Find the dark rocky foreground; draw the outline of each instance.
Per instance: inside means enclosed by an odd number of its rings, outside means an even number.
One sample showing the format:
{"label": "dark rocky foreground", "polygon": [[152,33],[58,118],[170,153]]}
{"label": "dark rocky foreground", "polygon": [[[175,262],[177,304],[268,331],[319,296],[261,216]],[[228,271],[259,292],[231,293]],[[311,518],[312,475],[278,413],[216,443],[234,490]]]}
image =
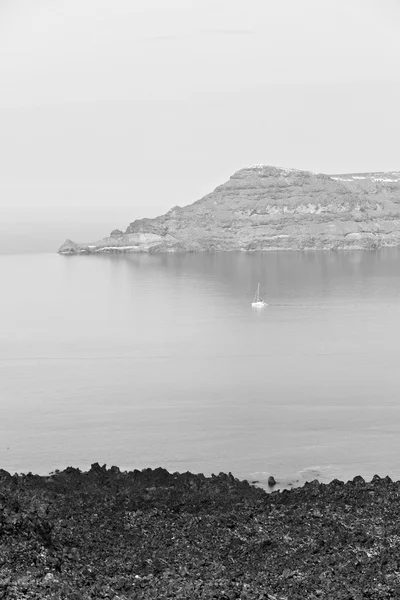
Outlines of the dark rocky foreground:
{"label": "dark rocky foreground", "polygon": [[314,481],[301,488],[271,494],[225,474],[208,478],[201,475],[171,474],[162,469],[126,472],[95,465],[86,473],[70,468],[47,477],[31,475],[12,475],[0,470],[0,598],[59,598],[78,599],[97,598],[130,598],[301,599],[316,598],[323,599],[400,598],[400,483],[375,476],[369,484],[359,477],[345,484],[336,480],[326,486]]}

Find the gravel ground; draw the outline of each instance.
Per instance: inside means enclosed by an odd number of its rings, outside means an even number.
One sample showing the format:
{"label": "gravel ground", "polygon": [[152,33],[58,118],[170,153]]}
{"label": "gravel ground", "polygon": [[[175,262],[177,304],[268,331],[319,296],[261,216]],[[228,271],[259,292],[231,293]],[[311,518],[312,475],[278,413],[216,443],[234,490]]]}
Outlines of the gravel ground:
{"label": "gravel ground", "polygon": [[263,490],[224,474],[207,478],[202,475],[170,473],[162,469],[122,472],[116,467],[107,468],[94,464],[86,474],[72,467],[47,477],[32,475],[11,475],[0,469],[0,599],[90,599],[96,598],[133,599],[288,599],[378,599],[400,598],[400,483],[375,476],[368,484],[359,476],[345,484],[336,480],[327,485],[314,481],[296,489],[268,494]]}

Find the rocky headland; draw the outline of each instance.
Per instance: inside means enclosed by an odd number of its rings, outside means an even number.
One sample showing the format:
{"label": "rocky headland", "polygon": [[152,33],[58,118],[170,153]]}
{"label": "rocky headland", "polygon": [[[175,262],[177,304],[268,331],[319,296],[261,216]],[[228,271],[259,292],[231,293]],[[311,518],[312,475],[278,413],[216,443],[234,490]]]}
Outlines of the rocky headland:
{"label": "rocky headland", "polygon": [[0,469],[0,598],[25,600],[37,598],[83,600],[103,598],[118,600],[137,599],[304,600],[309,599],[348,600],[400,598],[400,482],[376,476],[369,483],[358,477],[346,483],[335,480],[326,485],[313,481],[300,488],[269,493],[229,474],[207,477],[201,475],[170,473],[163,469],[122,472],[116,467],[94,464],[87,473],[71,467],[47,476],[10,474]]}
{"label": "rocky headland", "polygon": [[142,219],[132,222],[125,231],[115,230],[108,237],[96,242],[82,244],[67,240],[58,251],[62,254],[91,254],[113,252],[164,252],[231,251],[375,249],[386,246],[400,246],[400,172],[329,175],[262,165],[257,165],[239,170],[225,183],[201,199],[185,207],[176,206],[164,215],[151,219]]}

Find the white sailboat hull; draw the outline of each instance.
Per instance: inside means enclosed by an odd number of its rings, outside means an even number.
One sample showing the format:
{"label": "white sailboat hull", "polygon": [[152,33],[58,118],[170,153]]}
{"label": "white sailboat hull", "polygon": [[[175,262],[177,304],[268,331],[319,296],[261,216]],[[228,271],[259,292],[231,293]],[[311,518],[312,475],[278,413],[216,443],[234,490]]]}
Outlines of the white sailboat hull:
{"label": "white sailboat hull", "polygon": [[257,290],[252,303],[251,304],[252,307],[257,308],[261,308],[267,306],[267,304],[260,296],[260,283],[258,283]]}

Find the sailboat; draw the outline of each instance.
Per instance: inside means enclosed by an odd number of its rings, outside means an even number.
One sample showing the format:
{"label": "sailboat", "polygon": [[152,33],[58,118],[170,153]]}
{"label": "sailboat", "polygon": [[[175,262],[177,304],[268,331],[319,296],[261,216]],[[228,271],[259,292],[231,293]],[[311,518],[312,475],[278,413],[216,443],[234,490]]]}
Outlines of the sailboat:
{"label": "sailboat", "polygon": [[267,306],[267,302],[266,302],[261,298],[260,297],[260,283],[258,283],[257,289],[252,303],[252,307],[260,308],[263,307]]}

